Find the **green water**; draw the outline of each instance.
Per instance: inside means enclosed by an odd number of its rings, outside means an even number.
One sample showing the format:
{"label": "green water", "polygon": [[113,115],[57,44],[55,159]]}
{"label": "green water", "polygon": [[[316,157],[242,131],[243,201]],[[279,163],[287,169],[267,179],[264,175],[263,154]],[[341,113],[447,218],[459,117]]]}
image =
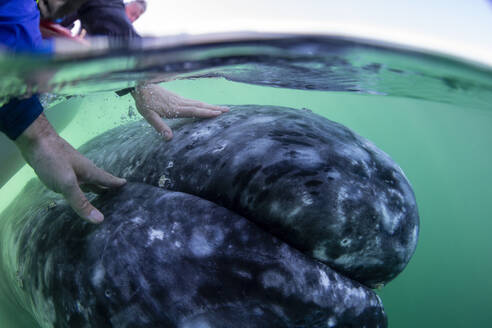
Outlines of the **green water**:
{"label": "green water", "polygon": [[[246,85],[219,79],[208,79],[192,81],[176,81],[162,85],[183,96],[212,103],[231,104],[254,104],[277,105],[298,108],[309,108],[314,112],[345,125],[372,141],[391,156],[403,169],[413,186],[418,202],[421,221],[421,233],[417,250],[406,270],[380,292],[391,327],[488,327],[492,321],[492,283],[489,277],[492,270],[492,186],[492,151],[492,110],[481,110],[406,98],[314,91],[303,91]],[[118,97],[109,92],[69,100],[59,107],[76,112],[74,119],[60,134],[76,148],[101,132],[128,121],[129,106],[135,106],[130,96]],[[29,168],[25,167],[0,190],[0,211],[4,208],[34,174]],[[0,328],[33,326],[25,313],[2,302],[0,306]]]}

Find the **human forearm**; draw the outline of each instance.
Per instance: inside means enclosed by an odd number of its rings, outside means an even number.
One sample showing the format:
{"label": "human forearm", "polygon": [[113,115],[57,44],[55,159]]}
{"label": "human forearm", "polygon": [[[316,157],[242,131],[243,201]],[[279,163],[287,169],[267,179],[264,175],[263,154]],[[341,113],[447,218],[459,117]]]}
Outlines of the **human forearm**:
{"label": "human forearm", "polygon": [[73,209],[79,216],[93,223],[103,222],[104,215],[91,205],[79,186],[84,184],[93,190],[97,190],[120,187],[127,182],[123,179],[118,178],[96,167],[93,163],[78,152],[56,133],[44,115],[40,115],[15,141],[25,160],[34,170],[40,179],[49,189],[62,194]]}

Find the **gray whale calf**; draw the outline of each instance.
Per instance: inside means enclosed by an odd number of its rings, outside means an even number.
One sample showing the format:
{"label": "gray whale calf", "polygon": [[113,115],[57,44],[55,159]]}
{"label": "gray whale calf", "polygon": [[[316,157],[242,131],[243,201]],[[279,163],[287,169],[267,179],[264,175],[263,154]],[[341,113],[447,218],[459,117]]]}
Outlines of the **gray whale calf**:
{"label": "gray whale calf", "polygon": [[42,327],[387,327],[386,318],[380,299],[367,287],[385,283],[401,272],[415,250],[418,234],[418,216],[413,192],[398,166],[372,144],[344,127],[306,111],[271,107],[242,106],[213,120],[177,122],[173,125],[174,139],[167,143],[140,122],[117,128],[96,138],[80,149],[96,164],[133,182],[120,190],[96,197],[93,202],[106,214],[106,221],[98,226],[83,222],[67,207],[62,199],[35,182],[31,183],[3,214],[0,226],[3,289],[32,313]]}

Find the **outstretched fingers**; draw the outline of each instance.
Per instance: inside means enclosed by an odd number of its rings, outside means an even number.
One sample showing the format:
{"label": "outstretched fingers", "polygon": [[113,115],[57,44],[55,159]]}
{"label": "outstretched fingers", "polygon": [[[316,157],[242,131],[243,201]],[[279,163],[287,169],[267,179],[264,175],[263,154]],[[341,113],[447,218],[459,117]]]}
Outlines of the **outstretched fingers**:
{"label": "outstretched fingers", "polygon": [[208,118],[215,117],[229,110],[227,107],[208,104],[200,101],[184,98],[174,93],[164,89],[156,85],[143,85],[138,87],[132,92],[132,96],[134,97],[137,109],[140,113],[155,130],[162,135],[165,139],[170,140],[173,136],[172,132],[168,125],[161,118],[181,118],[185,117]]}
{"label": "outstretched fingers", "polygon": [[181,107],[180,107],[178,112],[177,117],[189,117],[204,118],[208,118],[218,116],[223,113],[222,111],[205,108],[198,107],[192,106],[183,106]]}
{"label": "outstretched fingers", "polygon": [[40,115],[15,141],[27,162],[31,165],[43,183],[51,190],[61,193],[76,213],[82,218],[94,223],[101,223],[104,219],[103,214],[90,203],[82,191],[79,182],[87,185],[94,190],[101,190],[119,187],[126,183],[125,179],[118,178],[96,167],[93,163],[78,152],[57,134],[44,115]]}
{"label": "outstretched fingers", "polygon": [[189,107],[201,109],[221,112],[221,113],[229,111],[229,108],[225,106],[220,106],[209,104],[203,102],[190,99],[185,99],[181,105],[183,107]]}
{"label": "outstretched fingers", "polygon": [[[92,206],[85,196],[81,188],[85,188],[96,193],[101,193],[109,189],[121,187],[126,183],[125,179],[119,178],[95,166],[94,163],[74,150],[72,159],[74,175],[69,178],[60,190],[76,213],[81,217],[93,223],[99,223],[103,221],[104,217],[96,208]],[[80,182],[84,186],[79,186]]]}
{"label": "outstretched fingers", "polygon": [[64,186],[61,192],[69,204],[76,213],[82,218],[92,223],[101,223],[104,219],[103,214],[98,210],[89,202],[84,194],[80,188],[75,177],[71,183]]}
{"label": "outstretched fingers", "polygon": [[95,166],[94,164],[90,163],[91,167],[88,168],[88,170],[91,170],[83,175],[85,176],[84,181],[85,183],[109,189],[122,187],[126,183],[126,179],[119,178]]}
{"label": "outstretched fingers", "polygon": [[156,112],[149,110],[150,111],[141,112],[142,115],[151,126],[161,135],[167,140],[168,140],[172,139],[173,135],[171,128],[168,126]]}

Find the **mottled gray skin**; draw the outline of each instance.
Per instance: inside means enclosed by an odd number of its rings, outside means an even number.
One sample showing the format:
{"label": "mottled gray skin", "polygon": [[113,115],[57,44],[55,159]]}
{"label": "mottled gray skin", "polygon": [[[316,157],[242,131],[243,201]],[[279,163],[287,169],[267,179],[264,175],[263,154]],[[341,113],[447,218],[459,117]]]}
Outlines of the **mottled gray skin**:
{"label": "mottled gray skin", "polygon": [[184,121],[173,125],[174,139],[166,143],[144,123],[136,123],[117,128],[94,139],[81,150],[99,166],[128,179],[196,195],[225,207],[256,223],[285,242],[353,279],[372,287],[387,283],[405,268],[416,248],[419,229],[419,219],[414,195],[411,186],[399,166],[372,143],[343,126],[305,110],[264,106],[238,106],[228,113],[212,120]]}
{"label": "mottled gray skin", "polygon": [[121,189],[96,198],[93,202],[107,215],[101,226],[81,221],[59,196],[49,192],[36,181],[28,185],[21,196],[12,204],[1,219],[0,230],[4,248],[2,252],[2,279],[9,281],[10,293],[34,315],[42,327],[178,327],[182,328],[281,327],[387,327],[386,317],[380,300],[374,292],[362,285],[342,276],[323,264],[313,260],[267,233],[249,221],[216,204],[188,194],[168,191],[147,185],[130,183]]}

